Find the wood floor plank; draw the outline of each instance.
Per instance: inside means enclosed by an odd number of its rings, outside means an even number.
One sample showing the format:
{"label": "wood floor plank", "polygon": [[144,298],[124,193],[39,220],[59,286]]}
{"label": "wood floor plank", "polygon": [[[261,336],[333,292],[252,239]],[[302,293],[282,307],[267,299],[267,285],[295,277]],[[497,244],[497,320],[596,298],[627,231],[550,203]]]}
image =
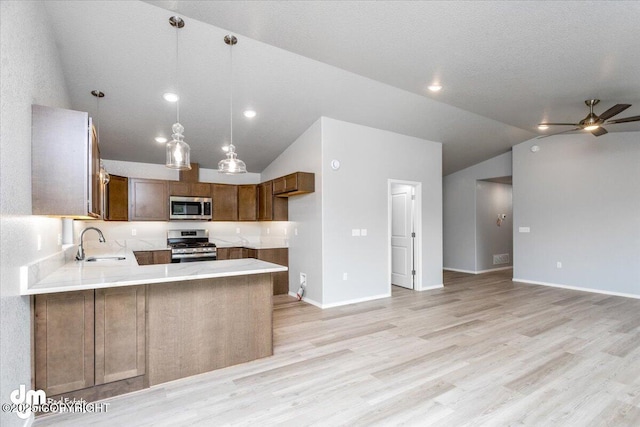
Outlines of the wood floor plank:
{"label": "wood floor plank", "polygon": [[189,426],[193,425],[266,426],[467,426],[640,426],[640,300],[512,282],[510,270],[474,275],[444,271],[444,288],[422,292],[393,287],[391,298],[323,310],[286,295],[274,296],[274,356],[179,380],[108,400],[108,413],[64,414],[37,418],[34,426]]}

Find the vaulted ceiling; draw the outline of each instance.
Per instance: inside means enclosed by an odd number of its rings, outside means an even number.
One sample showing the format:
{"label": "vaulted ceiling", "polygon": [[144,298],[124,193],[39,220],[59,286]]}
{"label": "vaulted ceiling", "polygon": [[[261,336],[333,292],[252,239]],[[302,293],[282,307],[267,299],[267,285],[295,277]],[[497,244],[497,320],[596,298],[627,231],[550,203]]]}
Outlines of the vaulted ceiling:
{"label": "vaulted ceiling", "polygon": [[[164,92],[177,90],[180,95],[180,120],[185,128],[185,139],[192,148],[192,161],[213,169],[224,155],[220,148],[229,141],[229,101],[231,80],[234,88],[234,144],[251,172],[260,172],[321,115],[443,143],[443,170],[445,175],[509,150],[513,145],[544,133],[535,127],[540,121],[576,122],[588,114],[584,99],[601,98],[596,114],[618,103],[635,104],[619,117],[640,115],[640,40],[637,29],[640,18],[640,2],[612,1],[595,2],[535,1],[520,2],[316,1],[49,1],[45,3],[51,19],[73,108],[88,111],[100,121],[101,150],[103,158],[164,164],[164,146],[154,141],[155,135],[169,137],[176,118],[176,106],[161,99]],[[167,20],[178,13],[187,23],[178,33],[179,60],[176,85],[176,31]],[[233,77],[229,70],[229,48],[222,39],[231,32],[240,40],[233,50]],[[610,126],[609,132],[640,130],[640,122]],[[98,106],[90,94],[96,88],[106,93]],[[252,120],[241,116],[246,107],[258,111]],[[426,87],[439,82],[444,88],[435,94]],[[606,144],[607,134],[598,139]]]}

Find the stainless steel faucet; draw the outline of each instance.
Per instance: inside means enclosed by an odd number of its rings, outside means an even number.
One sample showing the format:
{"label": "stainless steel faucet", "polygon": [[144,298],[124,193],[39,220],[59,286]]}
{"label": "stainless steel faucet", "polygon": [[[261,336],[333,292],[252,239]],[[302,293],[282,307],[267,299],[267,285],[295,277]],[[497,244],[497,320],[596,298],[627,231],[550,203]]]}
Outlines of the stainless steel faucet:
{"label": "stainless steel faucet", "polygon": [[85,258],[85,254],[83,246],[83,237],[85,233],[89,230],[95,230],[99,235],[99,242],[104,242],[106,241],[102,232],[102,231],[95,227],[86,227],[82,232],[80,236],[80,244],[78,248],[78,251],[75,258],[77,260],[84,260]]}

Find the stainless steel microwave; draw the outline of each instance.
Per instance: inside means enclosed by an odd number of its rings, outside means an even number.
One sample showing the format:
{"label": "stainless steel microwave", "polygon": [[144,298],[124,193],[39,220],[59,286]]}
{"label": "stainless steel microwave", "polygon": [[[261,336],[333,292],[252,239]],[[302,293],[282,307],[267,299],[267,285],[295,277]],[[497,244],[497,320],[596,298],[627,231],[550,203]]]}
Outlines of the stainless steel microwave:
{"label": "stainless steel microwave", "polygon": [[170,220],[197,220],[208,221],[212,219],[212,199],[205,197],[194,197],[170,196],[169,203]]}

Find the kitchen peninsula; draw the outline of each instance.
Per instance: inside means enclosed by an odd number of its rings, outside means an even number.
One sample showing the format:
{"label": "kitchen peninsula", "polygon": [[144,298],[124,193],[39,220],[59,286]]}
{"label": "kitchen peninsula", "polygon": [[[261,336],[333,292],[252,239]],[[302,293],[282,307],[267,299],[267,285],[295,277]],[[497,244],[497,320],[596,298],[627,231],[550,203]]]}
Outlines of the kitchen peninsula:
{"label": "kitchen peninsula", "polygon": [[32,295],[34,319],[34,386],[52,396],[60,395],[94,400],[132,391],[169,381],[272,355],[272,273],[286,271],[287,267],[251,258],[219,261],[139,266],[132,251],[124,249],[110,256],[118,257],[95,262],[69,261],[40,279],[36,271],[45,267],[24,267],[22,294]]}

